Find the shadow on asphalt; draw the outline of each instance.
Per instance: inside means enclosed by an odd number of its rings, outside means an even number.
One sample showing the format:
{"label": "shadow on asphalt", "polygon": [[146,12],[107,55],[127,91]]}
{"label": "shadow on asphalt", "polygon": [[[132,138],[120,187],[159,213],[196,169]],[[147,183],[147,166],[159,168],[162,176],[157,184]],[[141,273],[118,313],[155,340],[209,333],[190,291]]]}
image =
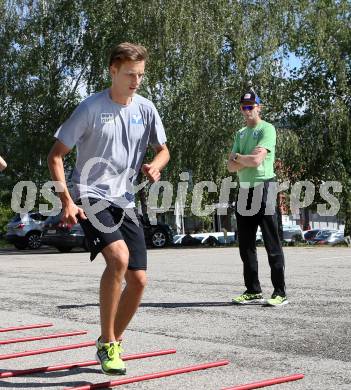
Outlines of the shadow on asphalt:
{"label": "shadow on asphalt", "polygon": [[[101,373],[101,370],[96,368],[80,367],[73,367],[72,369],[66,370],[61,370],[53,372],[39,373],[34,373],[25,375],[25,377],[37,378],[63,378],[68,377],[74,375],[87,373],[88,374],[97,374]],[[31,387],[29,388],[37,387],[44,388],[48,387],[67,386],[78,386],[87,385],[91,382],[77,381],[73,381],[65,383],[31,383],[27,382],[23,383],[11,383],[4,380],[0,380],[0,388],[24,388]],[[0,373],[8,371],[1,368]],[[17,370],[12,370],[15,372]]]}
{"label": "shadow on asphalt", "polygon": [[98,307],[99,305],[100,304],[96,304],[90,303],[91,304],[74,305],[60,305],[56,307],[59,309],[73,309],[77,308],[92,307]]}
{"label": "shadow on asphalt", "polygon": [[[21,255],[23,256],[35,254],[56,254],[61,253],[55,248],[46,247],[35,250],[27,249],[23,250],[19,250],[12,248],[0,249],[0,256],[3,255],[14,255],[18,256]],[[71,251],[66,253],[62,253],[60,254],[65,255],[73,253],[82,253],[87,252],[84,250],[79,248],[75,248]]]}
{"label": "shadow on asphalt", "polygon": [[[16,388],[42,388],[40,389],[47,388],[56,388],[63,386],[71,387],[80,386],[91,385],[92,383],[91,382],[81,381],[70,382],[66,382],[56,383],[58,382],[50,383],[27,383],[29,382],[21,383],[11,383],[3,381],[0,381],[0,387],[3,388],[15,389]],[[65,376],[67,376],[67,373],[65,373]]]}
{"label": "shadow on asphalt", "polygon": [[[159,303],[141,303],[139,307],[144,307],[167,308],[174,308],[195,307],[216,307],[233,306],[232,302],[168,302],[161,302]],[[100,304],[96,304],[90,303],[92,304],[72,305],[60,305],[56,307],[59,309],[72,309],[88,307],[98,307]]]}
{"label": "shadow on asphalt", "polygon": [[176,302],[164,303],[160,302],[162,303],[142,303],[141,302],[140,307],[145,307],[166,308],[174,308],[193,307],[216,307],[229,306],[233,306],[233,304],[229,302]]}

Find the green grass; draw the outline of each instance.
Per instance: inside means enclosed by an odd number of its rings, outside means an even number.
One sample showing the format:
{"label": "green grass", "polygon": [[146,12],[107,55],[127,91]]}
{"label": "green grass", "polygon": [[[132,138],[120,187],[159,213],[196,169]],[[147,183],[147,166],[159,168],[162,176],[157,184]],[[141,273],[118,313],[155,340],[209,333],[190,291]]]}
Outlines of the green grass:
{"label": "green grass", "polygon": [[14,246],[3,239],[0,238],[0,249],[8,248],[12,248]]}

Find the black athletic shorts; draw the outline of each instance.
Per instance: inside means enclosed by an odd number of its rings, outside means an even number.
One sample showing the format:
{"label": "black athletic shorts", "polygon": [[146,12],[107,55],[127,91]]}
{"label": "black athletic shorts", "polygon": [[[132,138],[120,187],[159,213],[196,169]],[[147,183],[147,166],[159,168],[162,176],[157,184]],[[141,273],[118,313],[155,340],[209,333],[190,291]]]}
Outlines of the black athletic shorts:
{"label": "black athletic shorts", "polygon": [[[129,250],[129,262],[128,269],[133,270],[147,270],[147,254],[143,226],[136,209],[130,209],[138,219],[134,222],[131,217],[127,214],[126,210],[111,204],[103,210],[96,213],[95,216],[99,222],[107,228],[113,228],[120,224],[119,228],[112,232],[106,233],[97,228],[89,219],[85,220],[78,218],[88,241],[88,246],[91,253],[90,260],[93,261],[99,252],[100,252],[109,244],[115,241],[124,240]],[[88,198],[91,205],[100,200]],[[77,202],[78,206],[82,202]]]}

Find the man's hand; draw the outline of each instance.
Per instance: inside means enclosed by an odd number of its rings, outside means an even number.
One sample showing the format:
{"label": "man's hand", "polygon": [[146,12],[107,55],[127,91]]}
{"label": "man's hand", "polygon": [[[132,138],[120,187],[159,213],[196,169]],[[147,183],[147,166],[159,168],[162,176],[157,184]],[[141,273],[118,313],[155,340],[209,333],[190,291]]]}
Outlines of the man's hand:
{"label": "man's hand", "polygon": [[66,205],[63,205],[62,222],[64,222],[70,224],[77,224],[78,220],[77,216],[83,220],[87,219],[83,209],[79,207],[75,204],[71,202]]}
{"label": "man's hand", "polygon": [[[235,153],[231,152],[228,157],[227,167],[229,172],[236,172],[243,168],[245,167],[237,161],[238,156],[242,156],[237,153]],[[233,159],[236,158],[235,160]]]}
{"label": "man's hand", "polygon": [[260,146],[256,146],[251,152],[251,153],[247,155],[237,154],[236,162],[240,164],[244,167],[252,167],[256,168],[257,167],[261,164],[267,155],[268,151],[264,148]]}
{"label": "man's hand", "polygon": [[2,172],[7,166],[7,164],[4,159],[0,156],[0,172]]}
{"label": "man's hand", "polygon": [[268,150],[260,146],[257,146],[252,150],[251,155],[262,155],[264,160],[264,158],[265,158],[268,152],[266,151]]}
{"label": "man's hand", "polygon": [[144,164],[142,167],[142,171],[148,178],[151,182],[155,182],[160,180],[161,174],[159,169],[155,167],[151,164]]}

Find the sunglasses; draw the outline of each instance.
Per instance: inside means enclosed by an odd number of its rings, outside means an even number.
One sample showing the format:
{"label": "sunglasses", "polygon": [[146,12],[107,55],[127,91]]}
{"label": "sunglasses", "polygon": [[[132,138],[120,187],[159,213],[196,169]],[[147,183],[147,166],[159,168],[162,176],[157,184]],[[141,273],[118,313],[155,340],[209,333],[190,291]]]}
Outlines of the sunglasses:
{"label": "sunglasses", "polygon": [[243,105],[245,106],[241,106],[241,109],[244,111],[250,111],[252,110],[257,106],[253,105]]}

